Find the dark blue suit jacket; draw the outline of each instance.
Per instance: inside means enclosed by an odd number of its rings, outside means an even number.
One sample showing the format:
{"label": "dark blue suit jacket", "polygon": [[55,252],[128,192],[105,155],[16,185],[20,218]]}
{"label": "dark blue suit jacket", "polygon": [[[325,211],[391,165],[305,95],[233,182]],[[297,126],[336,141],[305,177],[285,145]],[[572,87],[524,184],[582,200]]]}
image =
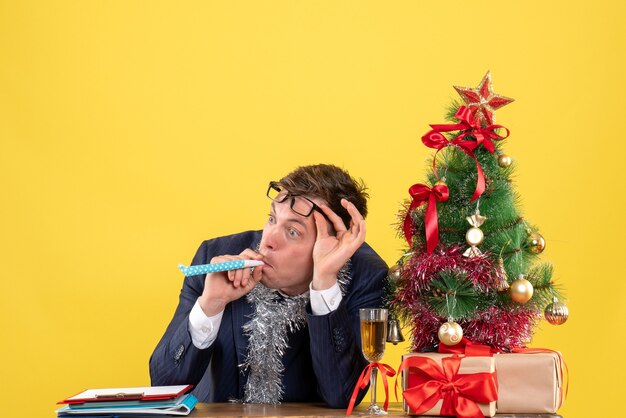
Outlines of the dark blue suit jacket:
{"label": "dark blue suit jacket", "polygon": [[[364,243],[351,258],[351,281],[339,307],[328,315],[316,316],[309,313],[306,327],[297,332],[289,334],[289,346],[283,358],[285,369],[283,377],[284,393],[283,402],[308,402],[323,401],[330,407],[344,408],[348,405],[352,391],[360,373],[367,364],[360,351],[359,322],[359,308],[378,307],[382,305],[383,281],[387,274],[387,265],[373,250],[370,246]],[[199,349],[194,346],[188,329],[189,312],[204,289],[204,275],[185,278],[177,309],[165,333],[150,358],[150,370],[152,385],[167,385],[190,384],[197,385],[193,392],[201,402],[225,402],[231,399],[242,399],[247,373],[239,368],[246,358],[248,341],[242,332],[242,326],[248,321],[254,307],[243,297],[227,305],[224,312],[216,341],[207,349]],[[227,254],[238,254],[246,248],[256,248],[261,238],[261,231],[249,231],[203,242],[193,260],[192,264],[208,264],[213,256]]]}

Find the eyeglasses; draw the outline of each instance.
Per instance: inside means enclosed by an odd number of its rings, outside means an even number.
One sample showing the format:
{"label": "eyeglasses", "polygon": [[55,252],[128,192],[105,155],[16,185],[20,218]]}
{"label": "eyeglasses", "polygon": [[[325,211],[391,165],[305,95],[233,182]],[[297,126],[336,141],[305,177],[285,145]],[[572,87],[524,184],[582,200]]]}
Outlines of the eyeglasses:
{"label": "eyeglasses", "polygon": [[291,193],[284,188],[277,182],[271,181],[269,184],[267,191],[267,197],[277,203],[282,203],[291,198],[290,203],[290,207],[293,212],[304,217],[309,217],[314,210],[320,213],[330,222],[328,218],[318,205],[311,200],[303,196]]}

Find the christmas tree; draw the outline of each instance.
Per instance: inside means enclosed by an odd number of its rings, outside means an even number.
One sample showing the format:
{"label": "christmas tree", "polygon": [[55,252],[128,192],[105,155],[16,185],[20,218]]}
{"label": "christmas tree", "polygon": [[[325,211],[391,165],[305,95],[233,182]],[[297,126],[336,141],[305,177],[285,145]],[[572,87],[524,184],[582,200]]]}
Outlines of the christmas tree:
{"label": "christmas tree", "polygon": [[504,140],[510,135],[508,129],[495,123],[495,111],[514,100],[494,93],[489,72],[476,88],[454,87],[464,101],[452,105],[448,115],[449,124],[431,125],[432,129],[422,137],[422,143],[435,150],[428,178],[428,184],[415,184],[408,190],[412,200],[407,201],[400,212],[399,234],[406,239],[409,247],[389,274],[388,304],[391,314],[410,327],[412,336],[412,351],[427,351],[435,349],[439,343],[455,346],[463,336],[472,341],[503,351],[525,346],[531,339],[534,329],[544,313],[549,323],[560,324],[568,318],[567,307],[557,300],[562,298],[552,279],[553,266],[538,259],[545,246],[545,241],[536,227],[520,214],[519,199],[511,182],[515,166],[502,149]]}

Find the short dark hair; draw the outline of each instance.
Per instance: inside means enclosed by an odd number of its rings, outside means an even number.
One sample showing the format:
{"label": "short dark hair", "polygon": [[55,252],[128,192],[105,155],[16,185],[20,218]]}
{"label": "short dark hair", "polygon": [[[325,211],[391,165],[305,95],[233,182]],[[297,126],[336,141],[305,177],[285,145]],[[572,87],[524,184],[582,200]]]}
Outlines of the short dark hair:
{"label": "short dark hair", "polygon": [[356,180],[344,170],[334,165],[319,164],[299,167],[281,179],[278,183],[291,193],[314,198],[323,199],[334,212],[340,216],[347,228],[349,228],[351,216],[341,204],[342,197],[354,204],[365,219],[367,215],[367,200],[369,196],[366,191],[366,187],[362,180]]}

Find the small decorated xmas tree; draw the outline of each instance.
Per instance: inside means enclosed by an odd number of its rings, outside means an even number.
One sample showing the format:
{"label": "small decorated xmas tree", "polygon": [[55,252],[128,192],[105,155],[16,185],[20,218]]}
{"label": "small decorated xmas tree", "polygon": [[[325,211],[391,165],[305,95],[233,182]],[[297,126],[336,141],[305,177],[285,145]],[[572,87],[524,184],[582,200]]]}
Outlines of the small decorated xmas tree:
{"label": "small decorated xmas tree", "polygon": [[552,279],[552,266],[537,259],[547,244],[538,230],[521,215],[517,204],[519,200],[511,180],[515,166],[502,149],[503,140],[509,136],[509,129],[495,123],[495,111],[514,100],[494,93],[489,72],[476,88],[455,87],[465,103],[454,103],[448,115],[451,124],[434,125],[421,139],[425,145],[436,150],[428,180],[429,185],[415,184],[408,190],[412,200],[406,202],[400,213],[399,233],[406,238],[409,248],[390,271],[389,278],[388,306],[392,314],[411,328],[413,352],[434,350],[439,343],[454,345],[464,336],[476,343],[484,344],[504,352],[527,345],[543,312],[551,324],[562,324],[567,318],[568,312]]}

